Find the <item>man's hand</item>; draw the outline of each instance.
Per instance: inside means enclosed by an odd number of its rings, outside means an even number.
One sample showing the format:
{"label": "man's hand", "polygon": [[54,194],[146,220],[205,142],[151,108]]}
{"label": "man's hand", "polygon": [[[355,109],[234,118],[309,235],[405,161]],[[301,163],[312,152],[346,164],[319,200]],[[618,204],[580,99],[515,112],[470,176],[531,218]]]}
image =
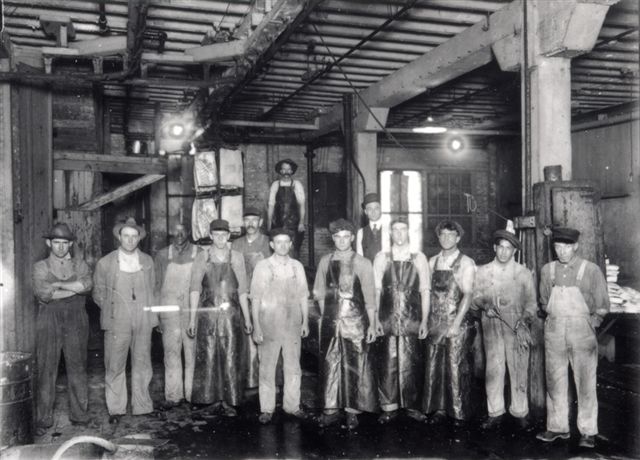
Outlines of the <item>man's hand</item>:
{"label": "man's hand", "polygon": [[601,324],[603,320],[603,316],[602,318],[601,316],[596,314],[592,314],[591,316],[590,314],[590,322],[591,326],[595,329],[599,327]]}
{"label": "man's hand", "polygon": [[195,318],[192,322],[191,320],[187,329],[187,335],[192,338],[194,338],[196,334],[196,331]]}
{"label": "man's hand", "polygon": [[427,321],[422,321],[419,328],[419,334],[418,338],[420,339],[424,339],[427,337],[428,331]]}
{"label": "man's hand", "polygon": [[246,322],[245,320],[244,330],[246,334],[251,334],[253,330],[253,328],[251,322],[252,321],[247,320]]}
{"label": "man's hand", "polygon": [[259,327],[255,327],[253,331],[252,336],[254,342],[258,345],[262,344],[264,340],[263,334],[261,329]]}
{"label": "man's hand", "polygon": [[375,325],[370,325],[368,328],[367,332],[366,341],[368,343],[373,343],[376,339],[377,333],[376,335],[376,330]]}
{"label": "man's hand", "polygon": [[301,337],[305,338],[306,337],[308,336],[309,332],[309,327],[307,322],[303,322],[301,330]]}
{"label": "man's hand", "polygon": [[156,331],[161,334],[163,333],[162,323],[161,325],[161,323],[156,326],[155,327]]}
{"label": "man's hand", "polygon": [[298,226],[298,232],[300,233],[304,233],[305,231],[305,225],[304,223],[300,223]]}
{"label": "man's hand", "polygon": [[499,314],[496,308],[494,307],[490,307],[485,310],[485,312],[487,317],[490,318],[498,318],[499,316]]}
{"label": "man's hand", "polygon": [[384,330],[381,322],[378,317],[377,319],[376,317],[376,335],[379,336],[384,336]]}

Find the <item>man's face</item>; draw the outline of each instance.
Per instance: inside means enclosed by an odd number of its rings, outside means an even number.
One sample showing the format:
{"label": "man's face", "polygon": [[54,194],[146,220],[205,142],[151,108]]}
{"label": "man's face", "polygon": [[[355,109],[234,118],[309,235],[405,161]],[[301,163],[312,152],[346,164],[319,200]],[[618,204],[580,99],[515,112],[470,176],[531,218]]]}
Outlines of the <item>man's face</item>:
{"label": "man's face", "polygon": [[271,247],[277,255],[284,256],[288,255],[292,244],[291,238],[287,235],[278,235],[274,237],[270,243]]}
{"label": "man's face", "polygon": [[243,218],[243,221],[247,234],[252,235],[257,234],[262,224],[262,219],[258,216],[248,215]]}
{"label": "man's face", "polygon": [[174,228],[172,233],[173,239],[173,243],[177,246],[182,246],[187,242],[188,234],[187,230],[184,225],[180,224],[176,224]]}
{"label": "man's face", "polygon": [[515,248],[508,240],[500,239],[497,244],[494,244],[494,250],[496,254],[496,258],[500,263],[505,264],[511,260],[515,252]]}
{"label": "man's face", "polygon": [[391,231],[391,237],[394,245],[401,246],[408,242],[408,231],[409,233],[408,225],[403,223],[397,223],[392,226]]}
{"label": "man's face", "polygon": [[210,232],[210,236],[215,247],[219,249],[225,249],[230,236],[230,233],[224,230],[215,230]]}
{"label": "man's face", "polygon": [[574,257],[578,248],[578,243],[572,243],[554,242],[554,249],[558,257],[558,259],[561,263],[565,264],[571,261]]}
{"label": "man's face", "polygon": [[374,222],[379,220],[381,216],[381,206],[379,202],[373,202],[367,204],[364,209],[365,214],[370,221]]}
{"label": "man's face", "polygon": [[51,250],[55,257],[62,258],[66,257],[70,250],[74,242],[64,239],[55,238],[53,239],[47,239],[46,242],[47,245]]}
{"label": "man's face", "polygon": [[289,178],[293,175],[293,171],[292,166],[288,163],[284,163],[283,162],[280,168],[280,174],[282,177]]}
{"label": "man's face", "polygon": [[130,252],[134,251],[137,247],[140,240],[140,235],[137,229],[130,227],[125,227],[121,229],[119,236],[119,240],[121,245],[124,250]]}
{"label": "man's face", "polygon": [[350,231],[346,230],[342,230],[332,235],[335,246],[338,251],[345,251],[349,250],[354,239],[354,235]]}
{"label": "man's face", "polygon": [[456,247],[460,240],[460,236],[456,230],[452,230],[442,229],[438,236],[440,246],[443,250],[447,250],[452,249]]}

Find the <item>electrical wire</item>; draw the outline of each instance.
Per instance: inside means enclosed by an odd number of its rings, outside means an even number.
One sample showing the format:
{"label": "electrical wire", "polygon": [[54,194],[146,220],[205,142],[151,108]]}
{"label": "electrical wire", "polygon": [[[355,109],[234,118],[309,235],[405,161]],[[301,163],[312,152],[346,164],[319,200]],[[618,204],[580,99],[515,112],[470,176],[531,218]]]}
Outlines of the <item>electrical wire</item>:
{"label": "electrical wire", "polygon": [[[230,6],[231,2],[227,2],[227,5],[225,11],[216,28],[217,29],[216,31],[220,30],[222,23],[226,17],[226,16],[228,13]],[[249,14],[251,13],[246,13]]]}

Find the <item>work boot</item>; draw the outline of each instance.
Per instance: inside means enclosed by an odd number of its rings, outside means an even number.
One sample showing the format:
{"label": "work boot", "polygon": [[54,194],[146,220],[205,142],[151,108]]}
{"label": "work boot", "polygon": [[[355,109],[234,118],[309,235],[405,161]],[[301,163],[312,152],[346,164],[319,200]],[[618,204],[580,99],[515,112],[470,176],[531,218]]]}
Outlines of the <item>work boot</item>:
{"label": "work boot", "polygon": [[359,424],[358,417],[356,413],[348,412],[346,414],[346,419],[347,427],[349,430],[353,430],[357,428]]}
{"label": "work boot", "polygon": [[579,446],[583,448],[593,449],[595,446],[595,436],[591,435],[592,436],[586,435],[582,435],[579,442]]}
{"label": "work boot", "polygon": [[319,417],[318,424],[321,428],[327,427],[338,422],[340,418],[340,414],[339,412],[335,412],[330,414],[324,413]]}
{"label": "work boot", "polygon": [[305,411],[303,409],[299,408],[299,409],[293,412],[286,412],[287,414],[300,420],[306,420],[309,418],[309,414]]}
{"label": "work boot", "polygon": [[570,438],[570,433],[566,432],[567,433],[548,431],[549,430],[536,434],[536,438],[544,442],[552,442],[558,439],[563,439],[565,440]]}
{"label": "work boot", "polygon": [[406,415],[411,418],[419,422],[423,423],[426,421],[427,417],[425,414],[417,410],[413,409],[407,409],[406,411]]}
{"label": "work boot", "polygon": [[527,416],[523,416],[525,417],[514,417],[517,425],[519,429],[523,430],[527,430],[528,429],[530,425],[529,420]]}
{"label": "work boot", "polygon": [[109,424],[117,424],[119,423],[122,416],[122,415],[119,414],[109,415]]}
{"label": "work boot", "polygon": [[390,422],[396,418],[398,414],[398,410],[394,410],[392,411],[386,411],[381,414],[378,419],[379,424],[386,424]]}
{"label": "work boot", "polygon": [[271,412],[264,412],[259,415],[258,419],[261,424],[267,424],[271,422],[273,415],[273,413]]}
{"label": "work boot", "polygon": [[439,424],[443,423],[446,419],[447,418],[445,414],[439,411],[432,413],[428,418],[427,423],[432,424]]}
{"label": "work boot", "polygon": [[503,418],[502,414],[498,416],[489,416],[482,422],[481,427],[482,430],[491,430],[497,428],[501,425]]}

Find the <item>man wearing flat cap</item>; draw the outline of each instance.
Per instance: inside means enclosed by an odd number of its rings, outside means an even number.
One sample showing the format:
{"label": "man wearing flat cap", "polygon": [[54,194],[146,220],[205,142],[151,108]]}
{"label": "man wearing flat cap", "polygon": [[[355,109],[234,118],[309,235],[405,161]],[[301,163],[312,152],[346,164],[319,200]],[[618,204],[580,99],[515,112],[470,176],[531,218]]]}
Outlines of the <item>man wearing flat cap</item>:
{"label": "man wearing flat cap", "polygon": [[[255,267],[259,261],[268,258],[271,254],[271,249],[269,243],[269,237],[260,231],[263,222],[262,217],[262,210],[252,207],[248,207],[244,209],[243,218],[243,222],[245,230],[245,235],[232,241],[232,249],[242,254],[244,259],[248,285],[250,286]],[[247,370],[246,388],[250,392],[255,393],[258,387],[259,364],[258,359],[258,352],[255,343],[250,336],[246,336],[246,349],[248,361]],[[249,293],[249,303],[251,303],[251,293]]]}
{"label": "man wearing flat cap", "polygon": [[409,238],[409,229],[407,219],[401,217],[390,223],[392,245],[389,252],[381,252],[376,255],[373,265],[377,312],[376,331],[380,338],[376,344],[374,357],[377,365],[379,402],[383,412],[378,419],[380,423],[388,423],[398,415],[399,409],[403,409],[408,416],[422,422],[425,417],[420,411],[422,398],[425,365],[423,340],[427,335],[427,319],[429,314],[431,281],[428,261],[422,252],[411,252]]}
{"label": "man wearing flat cap", "polygon": [[448,416],[456,426],[471,418],[471,394],[473,371],[473,357],[471,349],[475,335],[475,328],[468,313],[472,299],[476,268],[473,260],[459,251],[458,246],[464,233],[460,224],[455,221],[446,220],[439,223],[435,229],[441,251],[430,259],[431,279],[431,305],[428,323],[429,334],[427,338],[426,354],[427,368],[425,376],[423,411],[431,416],[431,422],[437,423]]}
{"label": "man wearing flat cap", "polygon": [[131,350],[131,408],[133,416],[152,413],[154,409],[148,386],[152,378],[151,351],[152,328],[158,325],[157,313],[150,311],[149,307],[155,305],[155,268],[152,258],[138,248],[139,243],[146,235],[145,229],[136,223],[135,219],[130,217],[124,222],[117,223],[111,231],[120,244],[119,248],[106,255],[98,261],[94,275],[93,298],[101,310],[101,327],[104,331],[105,375],[105,394],[110,423],[117,423],[122,415],[126,415],[127,405],[126,362]]}
{"label": "man wearing flat cap", "polygon": [[318,265],[314,286],[314,296],[320,306],[321,318],[320,350],[321,364],[321,385],[324,404],[324,413],[320,420],[320,426],[327,426],[339,420],[341,408],[345,410],[348,429],[355,429],[358,425],[357,414],[363,411],[374,412],[377,406],[377,388],[374,376],[373,365],[369,352],[369,344],[375,341],[375,292],[371,262],[352,250],[355,228],[352,223],[344,219],[340,219],[329,224],[335,248],[333,252],[322,257]]}
{"label": "man wearing flat cap", "polygon": [[307,415],[300,406],[301,369],[300,364],[301,338],[308,336],[308,287],[304,268],[299,261],[289,257],[293,235],[290,229],[280,227],[270,229],[270,245],[274,252],[271,256],[258,262],[254,271],[250,290],[252,297],[252,316],[254,320],[253,338],[258,346],[259,360],[259,379],[260,423],[269,423],[272,419],[276,404],[276,368],[280,354],[282,354],[284,381],[283,408],[285,412],[297,418],[305,419]]}
{"label": "man wearing flat cap", "polygon": [[595,330],[609,310],[610,305],[605,277],[597,265],[582,258],[577,254],[580,234],[578,230],[559,226],[552,231],[552,241],[557,260],[544,265],[541,272],[540,287],[540,304],[547,315],[544,328],[546,385],[547,391],[547,414],[546,431],[539,433],[536,438],[546,442],[569,438],[568,366],[571,365],[577,393],[578,406],[577,425],[581,438],[579,443],[581,447],[590,448],[595,447],[595,437],[598,433],[597,421],[598,407],[596,388],[596,376],[598,357],[597,337]]}
{"label": "man wearing flat cap", "polygon": [[508,369],[510,385],[510,404],[509,411],[522,429],[527,427],[528,404],[527,392],[530,339],[530,324],[537,311],[536,295],[533,274],[524,266],[515,261],[514,255],[520,248],[520,243],[515,234],[507,230],[497,230],[493,236],[495,257],[493,261],[478,268],[475,281],[474,296],[474,305],[482,311],[482,329],[486,362],[485,377],[488,417],[482,424],[483,430],[499,426],[506,411],[504,397],[505,375]]}
{"label": "man wearing flat cap", "polygon": [[390,240],[388,226],[384,224],[382,218],[380,199],[378,193],[369,193],[365,195],[362,205],[363,209],[368,221],[366,225],[357,231],[356,240],[356,249],[357,253],[363,256],[373,263],[374,259],[378,252],[382,251],[389,252]]}
{"label": "man wearing flat cap", "polygon": [[241,253],[231,249],[229,245],[230,232],[228,220],[217,219],[210,222],[210,236],[213,243],[209,249],[198,254],[194,263],[191,279],[190,296],[190,312],[189,335],[196,338],[196,351],[192,398],[192,403],[200,405],[216,405],[226,417],[237,417],[236,407],[242,402],[246,376],[245,334],[252,333],[252,325],[248,307],[248,289],[244,259]]}
{"label": "man wearing flat cap", "polygon": [[275,166],[275,170],[279,176],[279,179],[273,182],[270,188],[268,204],[268,229],[275,228],[286,228],[294,234],[292,257],[298,258],[305,230],[304,221],[305,223],[306,201],[304,188],[300,181],[292,178],[298,167],[296,163],[290,159],[284,159],[277,162]]}
{"label": "man wearing flat cap", "polygon": [[[195,353],[195,344],[193,338],[189,337],[187,333],[189,322],[189,293],[191,273],[194,260],[201,249],[189,241],[190,228],[187,222],[177,222],[171,229],[172,242],[169,246],[158,251],[155,258],[156,286],[160,305],[170,308],[178,307],[173,311],[160,312],[159,317],[161,326],[164,355],[165,379],[165,399],[164,408],[168,409],[178,404],[184,399],[191,400]],[[184,372],[181,356],[184,350]]]}
{"label": "man wearing flat cap", "polygon": [[36,263],[33,268],[33,280],[34,292],[38,302],[38,310],[36,322],[37,394],[37,434],[41,435],[47,429],[53,425],[53,413],[56,391],[56,381],[61,350],[64,352],[68,383],[69,403],[69,418],[72,423],[85,425],[89,422],[88,407],[87,350],[89,330],[87,313],[85,308],[86,294],[92,289],[92,281],[89,267],[83,260],[72,258],[70,251],[75,238],[66,223],[57,223],[44,237],[50,252],[47,258]]}

